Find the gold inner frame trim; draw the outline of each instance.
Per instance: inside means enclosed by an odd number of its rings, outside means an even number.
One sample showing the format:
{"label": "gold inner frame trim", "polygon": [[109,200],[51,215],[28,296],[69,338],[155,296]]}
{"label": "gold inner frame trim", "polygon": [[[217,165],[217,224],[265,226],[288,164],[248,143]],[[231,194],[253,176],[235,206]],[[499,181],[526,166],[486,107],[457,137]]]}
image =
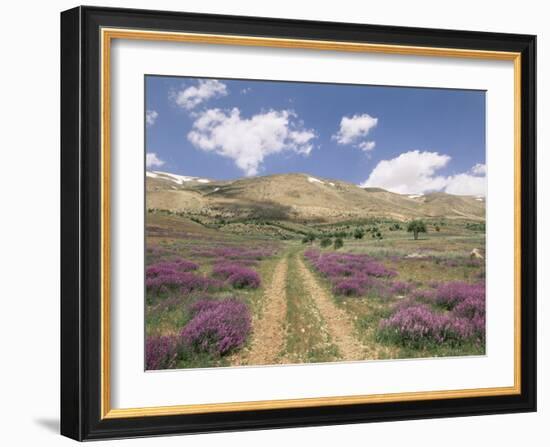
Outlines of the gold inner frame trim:
{"label": "gold inner frame trim", "polygon": [[[101,28],[101,39],[101,205],[101,369],[100,373],[101,393],[101,419],[175,415],[272,409],[296,408],[373,403],[513,395],[521,393],[521,207],[521,53],[444,48],[295,39],[151,31],[111,28]],[[132,408],[111,408],[110,325],[110,127],[110,99],[111,43],[113,39],[119,39],[263,47],[368,53],[513,61],[514,67],[514,274],[514,385],[509,387],[482,388],[345,396],[332,396],[312,398],[272,400]]]}

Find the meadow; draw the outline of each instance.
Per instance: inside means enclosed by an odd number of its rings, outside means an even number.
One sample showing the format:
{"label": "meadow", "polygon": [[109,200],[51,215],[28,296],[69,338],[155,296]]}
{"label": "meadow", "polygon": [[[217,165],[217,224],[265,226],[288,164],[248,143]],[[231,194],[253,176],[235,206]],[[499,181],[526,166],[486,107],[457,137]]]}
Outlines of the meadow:
{"label": "meadow", "polygon": [[227,220],[149,209],[147,215],[145,283],[146,370],[187,368],[433,357],[444,356],[484,355],[485,348],[485,224],[459,219],[427,219],[426,231],[415,240],[406,223],[390,219],[342,220],[334,223],[318,222],[289,222],[270,217]]}

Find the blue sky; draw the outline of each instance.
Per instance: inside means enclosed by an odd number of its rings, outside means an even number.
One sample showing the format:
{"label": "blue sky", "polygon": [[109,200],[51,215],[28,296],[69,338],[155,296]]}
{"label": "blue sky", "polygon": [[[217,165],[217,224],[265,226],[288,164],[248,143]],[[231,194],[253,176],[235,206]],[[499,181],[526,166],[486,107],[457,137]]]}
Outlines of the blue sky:
{"label": "blue sky", "polygon": [[356,85],[146,76],[146,148],[148,169],[215,179],[231,179],[246,176],[293,172],[303,172],[314,176],[342,180],[365,186],[377,186],[403,194],[420,194],[436,190],[445,191],[455,194],[485,195],[485,92],[477,91]]}

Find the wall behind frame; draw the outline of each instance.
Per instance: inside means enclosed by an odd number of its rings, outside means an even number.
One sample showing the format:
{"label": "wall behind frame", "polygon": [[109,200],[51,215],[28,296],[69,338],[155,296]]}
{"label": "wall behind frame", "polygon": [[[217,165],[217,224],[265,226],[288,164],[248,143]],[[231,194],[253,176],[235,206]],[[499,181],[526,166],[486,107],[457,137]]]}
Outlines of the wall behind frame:
{"label": "wall behind frame", "polygon": [[[73,442],[58,435],[59,391],[59,50],[59,11],[76,6],[78,2],[60,0],[49,2],[10,2],[4,8],[5,24],[0,30],[2,40],[3,68],[0,72],[2,139],[2,172],[0,176],[2,211],[0,242],[3,271],[2,294],[3,309],[1,322],[3,399],[0,414],[5,423],[0,435],[7,446],[39,442],[43,445],[68,445]],[[344,0],[333,2],[279,0],[275,2],[204,0],[110,1],[87,1],[91,5],[290,18],[534,34],[538,34],[538,161],[539,229],[549,226],[550,177],[543,174],[550,169],[550,158],[542,149],[550,143],[543,123],[550,121],[550,99],[544,80],[548,75],[550,55],[546,45],[550,38],[544,3],[536,0],[488,2],[467,0],[452,2],[395,0],[387,3]],[[331,446],[343,443],[381,445],[440,446],[443,440],[447,447],[492,444],[503,446],[532,445],[541,447],[548,436],[550,388],[545,385],[550,356],[545,346],[550,337],[550,326],[540,324],[547,308],[541,298],[550,293],[550,281],[546,274],[550,267],[550,235],[539,232],[539,412],[535,414],[471,417],[466,418],[284,430],[147,439],[131,441],[110,441],[110,445],[174,446],[185,442],[187,446],[215,446],[220,444],[246,446],[303,444]]]}

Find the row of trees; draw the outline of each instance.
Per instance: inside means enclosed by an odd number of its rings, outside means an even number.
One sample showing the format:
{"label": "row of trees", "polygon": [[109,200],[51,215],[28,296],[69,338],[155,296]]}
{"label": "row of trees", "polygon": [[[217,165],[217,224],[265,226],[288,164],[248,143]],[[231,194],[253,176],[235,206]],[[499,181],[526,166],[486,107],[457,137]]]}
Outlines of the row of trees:
{"label": "row of trees", "polygon": [[[343,247],[344,243],[343,238],[337,237],[333,240],[329,237],[324,236],[320,240],[320,246],[324,248],[328,247],[332,245],[334,249],[338,249]],[[313,243],[316,238],[315,234],[309,233],[302,239],[302,243]]]}
{"label": "row of trees", "polygon": [[[416,219],[411,221],[407,225],[407,232],[412,233],[415,240],[418,240],[419,234],[422,233],[427,233],[427,224],[422,220]],[[377,227],[371,227],[365,231],[363,228],[356,228],[352,234],[355,239],[362,239],[368,231],[374,239],[382,239],[382,235],[380,231]],[[336,237],[333,241],[329,236],[325,236],[320,239],[320,247],[327,247],[333,244],[335,249],[341,248],[344,243],[342,237]],[[302,243],[313,243],[316,239],[316,235],[312,232],[308,232],[302,240]],[[436,231],[440,230],[439,226],[436,225]],[[395,231],[395,229],[391,231]]]}

